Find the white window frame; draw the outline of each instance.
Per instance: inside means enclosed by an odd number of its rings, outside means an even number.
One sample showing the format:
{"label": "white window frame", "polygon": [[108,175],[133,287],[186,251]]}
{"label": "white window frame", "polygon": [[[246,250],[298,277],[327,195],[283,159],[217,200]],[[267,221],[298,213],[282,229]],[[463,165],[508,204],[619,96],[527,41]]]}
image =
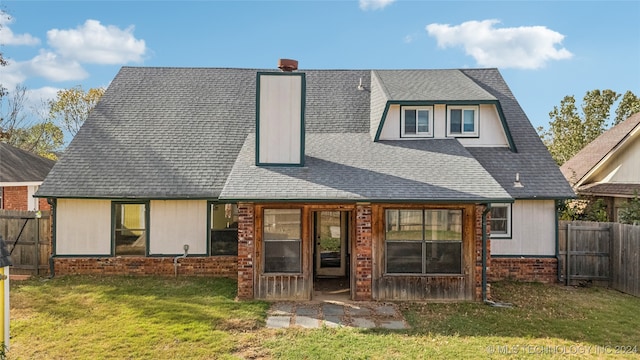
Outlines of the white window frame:
{"label": "white window frame", "polygon": [[[506,208],[506,232],[504,233],[500,232],[495,234],[493,227],[491,227],[491,233],[490,237],[500,239],[500,238],[504,239],[508,239],[512,238],[512,203],[491,203],[492,209],[500,207]],[[491,221],[494,220],[492,216]]]}
{"label": "white window frame", "polygon": [[[433,126],[434,110],[433,106],[400,106],[401,124],[401,137],[405,138],[405,137],[409,138],[411,137],[416,138],[433,137]],[[410,134],[405,133],[405,110],[412,110],[416,111],[416,134],[408,133]],[[424,110],[428,111],[428,122],[429,132],[418,132],[418,118],[417,114],[419,110]]]}
{"label": "white window frame", "polygon": [[[448,137],[478,137],[479,131],[479,106],[475,105],[471,105],[459,106],[447,106],[447,120],[446,129]],[[462,116],[461,132],[451,132],[451,110],[460,110],[464,112],[466,110],[474,110],[474,131],[472,132],[464,130],[464,116]]]}

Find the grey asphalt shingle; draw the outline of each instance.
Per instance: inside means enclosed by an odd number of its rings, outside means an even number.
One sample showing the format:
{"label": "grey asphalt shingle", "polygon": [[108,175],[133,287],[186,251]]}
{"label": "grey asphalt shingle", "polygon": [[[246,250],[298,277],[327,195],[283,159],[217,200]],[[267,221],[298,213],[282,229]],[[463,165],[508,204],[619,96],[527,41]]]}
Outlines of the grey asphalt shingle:
{"label": "grey asphalt shingle", "polygon": [[254,165],[255,153],[255,137],[253,133],[248,136],[221,194],[220,199],[247,200],[373,200],[478,201],[493,199],[509,201],[511,197],[456,139],[433,139],[422,141],[390,141],[372,142],[368,134],[358,133],[336,134],[307,134],[305,167],[258,167]]}
{"label": "grey asphalt shingle", "polygon": [[[251,176],[269,197],[291,198],[289,183],[300,189],[305,198],[342,199],[382,198],[393,199],[418,198],[477,199],[489,197],[509,198],[495,186],[500,183],[512,197],[564,197],[574,195],[499,73],[496,69],[456,70],[376,70],[374,76],[379,76],[387,94],[371,94],[372,70],[303,70],[306,74],[306,167],[302,169],[290,168],[258,168],[245,166],[255,158],[250,149],[254,145],[248,136],[255,131],[255,103],[256,73],[265,69],[122,67],[100,102],[41,186],[37,195],[47,197],[128,198],[197,198],[216,199],[223,192],[226,197],[254,193],[253,184],[244,180]],[[429,100],[439,97],[443,100],[500,100],[519,153],[501,149],[475,148],[464,149],[455,139],[373,143],[371,139],[371,108],[380,113],[380,105],[370,103],[374,95],[376,99]],[[525,185],[525,191],[521,193],[508,188],[518,170]],[[365,88],[364,92],[356,89],[361,78]],[[429,155],[441,162],[427,161],[425,155]]]}
{"label": "grey asphalt shingle", "polygon": [[0,183],[7,182],[36,182],[43,181],[55,163],[55,161],[41,157],[29,152],[15,147],[5,143],[0,143]]}

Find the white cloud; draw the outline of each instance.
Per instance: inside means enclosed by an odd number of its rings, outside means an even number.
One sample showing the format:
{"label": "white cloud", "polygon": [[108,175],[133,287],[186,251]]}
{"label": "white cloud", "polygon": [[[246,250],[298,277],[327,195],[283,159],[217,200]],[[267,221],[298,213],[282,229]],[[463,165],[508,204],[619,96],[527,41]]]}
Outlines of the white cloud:
{"label": "white cloud", "polygon": [[40,76],[52,81],[62,81],[81,80],[87,78],[88,74],[77,61],[63,58],[52,52],[41,50],[39,54],[29,61],[18,63],[22,70],[27,76]]}
{"label": "white cloud", "polygon": [[144,40],[135,38],[133,34],[133,26],[123,30],[113,25],[104,26],[98,20],[87,20],[84,24],[74,29],[66,30],[52,29],[47,32],[48,43],[63,57],[85,63],[104,64],[121,64],[129,62],[141,62],[147,50]]}
{"label": "white cloud", "polygon": [[463,47],[466,54],[472,56],[480,66],[506,68],[538,69],[545,66],[548,61],[555,60],[569,59],[574,55],[560,45],[565,36],[543,26],[516,27],[510,28],[495,28],[494,25],[500,23],[497,19],[479,21],[468,21],[456,26],[451,26],[447,24],[431,24],[426,26],[426,30],[430,36],[435,37],[440,48],[455,47]]}
{"label": "white cloud", "polygon": [[9,25],[13,23],[13,18],[9,15],[4,12],[0,11],[0,44],[5,45],[37,45],[41,42],[39,39],[29,34],[14,34]]}
{"label": "white cloud", "polygon": [[359,6],[361,10],[375,10],[382,9],[394,2],[397,0],[359,0]]}

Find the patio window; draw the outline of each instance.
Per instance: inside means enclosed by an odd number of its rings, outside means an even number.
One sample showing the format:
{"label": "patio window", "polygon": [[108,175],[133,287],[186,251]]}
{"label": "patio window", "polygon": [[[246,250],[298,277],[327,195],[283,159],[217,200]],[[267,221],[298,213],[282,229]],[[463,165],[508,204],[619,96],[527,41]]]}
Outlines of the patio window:
{"label": "patio window", "polygon": [[237,255],[238,245],[238,210],[236,204],[215,203],[211,204],[210,215],[210,226],[211,256],[233,256]]}
{"label": "patio window", "polygon": [[491,213],[490,229],[492,238],[511,238],[511,225],[512,211],[511,204],[503,203],[495,203],[497,204],[492,204]]}
{"label": "patio window", "polygon": [[147,232],[147,203],[112,203],[113,221],[113,225],[114,253],[116,256],[129,255],[146,256]]}
{"label": "patio window", "polygon": [[301,209],[265,209],[263,215],[264,266],[263,267],[265,273],[300,273],[302,268],[301,263]]}
{"label": "patio window", "polygon": [[386,209],[385,216],[386,273],[394,274],[460,274],[462,270],[462,210],[432,209],[416,210]]}

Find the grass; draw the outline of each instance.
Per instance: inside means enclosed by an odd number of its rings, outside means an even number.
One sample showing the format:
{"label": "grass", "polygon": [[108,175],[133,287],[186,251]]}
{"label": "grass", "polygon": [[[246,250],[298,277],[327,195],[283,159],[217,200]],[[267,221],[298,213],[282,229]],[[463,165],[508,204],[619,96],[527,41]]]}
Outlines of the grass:
{"label": "grass", "polygon": [[260,301],[234,302],[236,283],[228,279],[129,277],[91,277],[79,276],[12,283],[11,296],[11,348],[8,359],[223,359],[227,358],[272,359],[340,359],[503,358],[539,357],[544,350],[544,358],[566,358],[568,353],[583,351],[595,358],[603,357],[605,352],[615,352],[615,348],[595,350],[595,346],[636,346],[636,353],[616,357],[639,358],[640,336],[640,299],[601,287],[581,288],[504,282],[493,284],[491,290],[495,300],[512,303],[513,308],[498,308],[476,303],[399,303],[413,329],[402,331],[364,330],[326,328],[313,330],[298,329],[272,330],[263,328],[268,304]]}

